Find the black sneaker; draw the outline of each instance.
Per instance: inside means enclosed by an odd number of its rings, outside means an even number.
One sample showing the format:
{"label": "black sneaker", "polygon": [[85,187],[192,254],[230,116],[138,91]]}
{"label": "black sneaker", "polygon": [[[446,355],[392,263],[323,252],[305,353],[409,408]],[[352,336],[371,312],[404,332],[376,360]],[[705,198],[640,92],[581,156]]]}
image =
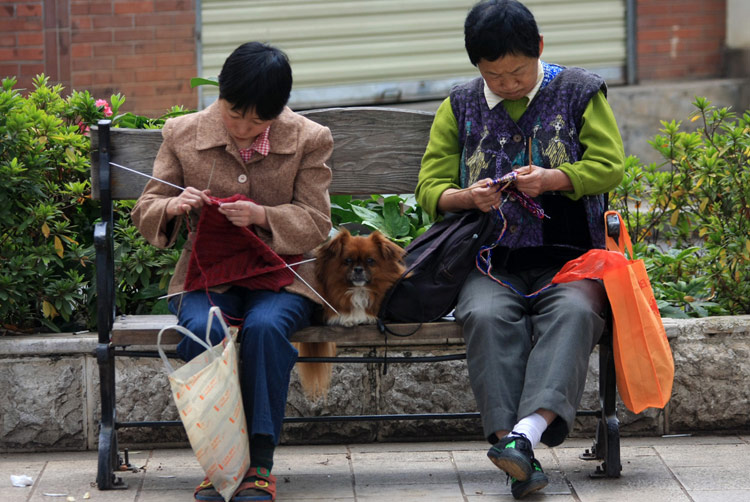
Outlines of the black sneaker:
{"label": "black sneaker", "polygon": [[489,449],[487,454],[490,460],[499,468],[504,471],[512,478],[519,481],[527,481],[534,471],[532,464],[534,457],[531,443],[525,435],[511,432],[513,435],[504,437]]}
{"label": "black sneaker", "polygon": [[514,478],[511,479],[511,493],[515,499],[520,499],[547,486],[549,482],[547,475],[543,471],[541,466],[537,459],[533,458],[532,463],[533,471],[526,481],[520,481]]}

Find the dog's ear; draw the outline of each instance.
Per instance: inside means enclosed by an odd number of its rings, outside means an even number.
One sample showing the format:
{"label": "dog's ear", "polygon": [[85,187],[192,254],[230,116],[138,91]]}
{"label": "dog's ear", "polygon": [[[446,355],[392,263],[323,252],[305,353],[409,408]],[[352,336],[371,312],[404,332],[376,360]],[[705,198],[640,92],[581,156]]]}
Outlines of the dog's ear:
{"label": "dog's ear", "polygon": [[316,261],[315,264],[315,271],[317,279],[321,284],[327,284],[330,277],[327,265],[333,261],[338,261],[338,257],[342,254],[346,244],[351,237],[350,233],[346,229],[342,227],[337,235],[327,241],[318,247],[315,252]]}
{"label": "dog's ear", "polygon": [[405,255],[405,250],[389,239],[379,231],[375,231],[370,234],[370,238],[376,245],[383,259],[390,261],[392,260],[401,261]]}
{"label": "dog's ear", "polygon": [[343,227],[341,227],[337,235],[319,247],[316,253],[318,259],[325,260],[341,255],[351,237],[351,235],[347,229]]}

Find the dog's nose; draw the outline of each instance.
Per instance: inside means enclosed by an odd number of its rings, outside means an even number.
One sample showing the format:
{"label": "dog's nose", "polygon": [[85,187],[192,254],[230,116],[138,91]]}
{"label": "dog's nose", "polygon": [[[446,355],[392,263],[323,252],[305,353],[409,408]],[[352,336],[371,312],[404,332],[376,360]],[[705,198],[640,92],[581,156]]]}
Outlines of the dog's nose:
{"label": "dog's nose", "polygon": [[351,282],[365,282],[363,283],[369,282],[364,266],[354,266],[351,271],[350,278]]}

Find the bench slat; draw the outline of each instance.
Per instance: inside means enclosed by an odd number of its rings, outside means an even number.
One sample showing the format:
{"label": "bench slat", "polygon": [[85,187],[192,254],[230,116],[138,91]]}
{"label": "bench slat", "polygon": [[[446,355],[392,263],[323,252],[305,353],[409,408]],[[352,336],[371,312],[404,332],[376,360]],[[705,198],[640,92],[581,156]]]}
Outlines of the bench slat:
{"label": "bench slat", "polygon": [[[146,130],[142,129],[110,128],[110,161],[146,174],[152,174],[154,160],[162,142],[161,129]],[[113,199],[138,199],[149,179],[115,167],[111,167],[111,190]],[[90,134],[92,146],[91,159],[92,199],[100,200],[99,166],[98,149],[99,140],[98,126],[92,126]]]}
{"label": "bench slat", "polygon": [[332,194],[368,195],[373,194],[414,194],[421,162],[428,142],[434,114],[425,111],[384,108],[354,107],[311,110],[301,114],[329,128],[334,138],[335,150],[329,163],[333,171],[333,178],[330,190]]}
{"label": "bench slat", "polygon": [[[363,107],[312,110],[301,113],[307,117],[330,128],[334,139],[335,149],[329,164],[333,171],[333,178],[330,189],[331,194],[369,195],[374,194],[409,194],[414,192],[422,157],[426,148],[434,113],[415,110]],[[153,164],[162,140],[161,130],[110,128],[110,157],[113,162],[146,174],[152,174]],[[113,199],[137,199],[149,179],[112,166],[111,173]],[[100,199],[98,165],[98,127],[92,126],[91,131],[92,149],[91,153],[92,197],[96,200]]]}
{"label": "bench slat", "polygon": [[[112,332],[112,343],[116,346],[152,346],[156,344],[157,335],[160,329],[177,322],[176,317],[171,315],[128,315],[116,317]],[[353,327],[323,326],[311,326],[295,333],[290,340],[296,342],[335,342],[341,346],[378,346],[384,344],[384,338],[375,325],[362,325]],[[421,345],[464,344],[460,327],[454,322],[442,322],[424,323],[413,335],[406,337],[388,336],[388,345]],[[397,333],[411,333],[419,324],[403,323],[387,324],[391,330]],[[166,345],[175,344],[182,338],[176,330],[165,331],[161,342]]]}

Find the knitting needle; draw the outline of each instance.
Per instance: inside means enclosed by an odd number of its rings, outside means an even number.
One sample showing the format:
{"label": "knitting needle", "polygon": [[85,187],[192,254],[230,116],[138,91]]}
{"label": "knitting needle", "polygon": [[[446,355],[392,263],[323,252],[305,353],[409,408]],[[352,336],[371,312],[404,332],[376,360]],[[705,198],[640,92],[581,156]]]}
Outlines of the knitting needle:
{"label": "knitting needle", "polygon": [[[289,264],[286,264],[286,267],[305,285],[317,296],[334,312],[338,315],[340,315],[338,311],[321,295],[306,281],[291,267],[305,263],[311,262],[316,260],[316,258],[312,258]],[[162,296],[156,299],[164,299],[179,295],[186,293],[186,291],[182,291],[180,292],[174,293]]]}
{"label": "knitting needle", "polygon": [[[487,188],[490,186],[484,185],[474,186],[456,190],[450,194],[454,194],[472,190],[482,188]],[[532,138],[528,138],[528,166],[530,170],[532,163]],[[507,187],[507,185],[502,188],[503,189]],[[508,185],[511,183],[509,181]]]}
{"label": "knitting needle", "polygon": [[109,164],[114,166],[148,178],[165,184],[173,187],[183,191],[186,189],[184,188],[166,181],[127,167],[111,162]]}
{"label": "knitting needle", "polygon": [[531,136],[528,140],[528,164],[530,168],[532,164],[532,139]]}
{"label": "knitting needle", "polygon": [[216,163],[216,158],[214,158],[214,159],[208,182],[206,188],[206,190],[208,190],[210,186]]}
{"label": "knitting needle", "polygon": [[[286,265],[287,267],[291,267],[295,266],[314,261],[317,259],[315,258],[312,258],[308,259],[292,263]],[[179,292],[173,293],[158,297],[157,300],[164,299],[179,295],[186,293],[188,292],[186,291],[181,291]]]}
{"label": "knitting needle", "polygon": [[[484,188],[488,188],[493,185],[488,184],[486,185],[481,185],[464,188],[455,190],[455,191],[450,193],[449,195],[451,195],[467,191]],[[507,186],[511,184],[512,181],[508,181],[508,183],[498,190],[503,190],[508,187]]]}
{"label": "knitting needle", "polygon": [[306,281],[293,269],[292,269],[290,265],[287,265],[290,271],[320,299],[337,315],[340,315],[338,311],[321,295]]}

